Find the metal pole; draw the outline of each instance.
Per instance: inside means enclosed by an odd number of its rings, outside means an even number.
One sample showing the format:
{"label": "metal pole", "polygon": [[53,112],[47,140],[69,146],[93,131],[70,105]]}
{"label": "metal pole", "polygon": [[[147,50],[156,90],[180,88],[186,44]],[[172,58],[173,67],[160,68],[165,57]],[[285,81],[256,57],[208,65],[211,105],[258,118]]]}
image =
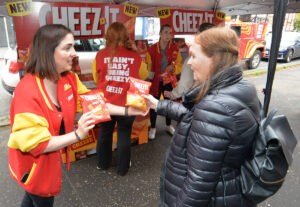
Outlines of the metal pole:
{"label": "metal pole", "polygon": [[289,0],[274,0],[274,13],[273,17],[272,34],[272,41],[270,51],[268,66],[267,80],[265,90],[264,88],[265,97],[264,95],[263,113],[263,117],[266,117],[268,112],[269,105],[271,97],[272,87],[273,82],[276,68],[278,52],[280,44],[282,33],[283,26],[285,18],[288,1]]}
{"label": "metal pole", "polygon": [[4,26],[6,35],[7,45],[9,47],[10,47],[9,40],[8,32],[7,27],[6,18],[4,15]]}

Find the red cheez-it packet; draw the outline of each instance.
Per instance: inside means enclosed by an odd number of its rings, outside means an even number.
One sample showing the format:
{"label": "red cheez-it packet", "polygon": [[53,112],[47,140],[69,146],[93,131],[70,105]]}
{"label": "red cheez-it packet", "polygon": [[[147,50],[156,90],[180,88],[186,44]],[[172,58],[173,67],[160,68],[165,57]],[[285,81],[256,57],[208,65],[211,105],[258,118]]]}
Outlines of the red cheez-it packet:
{"label": "red cheez-it packet", "polygon": [[79,96],[80,98],[81,103],[83,111],[83,113],[86,113],[91,111],[95,116],[95,124],[111,120],[111,118],[108,109],[104,100],[105,100],[103,93],[98,90],[93,90],[91,91],[86,93]]}
{"label": "red cheez-it packet", "polygon": [[151,83],[149,82],[134,78],[130,77],[129,78],[130,87],[127,93],[126,106],[131,106],[140,109],[144,111],[147,111],[146,101],[145,100],[142,96],[143,95],[148,95],[151,85]]}
{"label": "red cheez-it packet", "polygon": [[163,81],[163,85],[165,85],[169,83],[171,83],[173,88],[175,88],[177,84],[177,81],[176,76],[172,75],[170,72],[165,70],[165,71],[160,74],[159,76],[162,80]]}

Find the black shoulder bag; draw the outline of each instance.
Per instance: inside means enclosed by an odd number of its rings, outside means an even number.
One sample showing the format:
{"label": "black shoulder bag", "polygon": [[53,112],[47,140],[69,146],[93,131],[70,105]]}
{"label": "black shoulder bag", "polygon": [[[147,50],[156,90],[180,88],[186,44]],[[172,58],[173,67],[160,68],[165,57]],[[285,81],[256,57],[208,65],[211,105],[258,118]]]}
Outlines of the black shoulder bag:
{"label": "black shoulder bag", "polygon": [[241,180],[242,192],[245,197],[256,204],[263,201],[277,192],[283,183],[289,167],[292,162],[292,154],[297,143],[297,140],[294,135],[286,117],[283,115],[274,115],[278,111],[274,109],[269,113],[267,117],[259,121],[251,109],[245,104],[239,101],[245,108],[249,110],[259,125],[258,129],[255,135],[251,158],[244,162],[241,167]]}

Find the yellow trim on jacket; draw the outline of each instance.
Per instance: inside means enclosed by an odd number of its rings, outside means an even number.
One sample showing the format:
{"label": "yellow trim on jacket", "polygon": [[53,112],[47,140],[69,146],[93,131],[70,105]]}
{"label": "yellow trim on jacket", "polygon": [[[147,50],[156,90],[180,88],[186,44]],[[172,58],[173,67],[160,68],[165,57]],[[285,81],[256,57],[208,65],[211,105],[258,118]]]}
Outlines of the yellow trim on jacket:
{"label": "yellow trim on jacket", "polygon": [[77,106],[76,111],[79,112],[83,112],[82,109],[82,108],[79,95],[83,94],[90,91],[89,88],[88,90],[84,84],[83,85],[79,78],[77,74],[75,72],[74,74],[76,78],[77,86],[77,95],[78,93],[77,102]]}
{"label": "yellow trim on jacket", "polygon": [[53,110],[51,103],[48,99],[43,89],[41,81],[43,80],[41,79],[40,78],[36,76],[36,79],[38,87],[47,105],[49,109]]}
{"label": "yellow trim on jacket", "polygon": [[28,178],[27,178],[25,183],[23,184],[26,185],[30,182],[30,181],[33,174],[36,168],[37,164],[35,163],[33,163],[32,167],[29,174]]}

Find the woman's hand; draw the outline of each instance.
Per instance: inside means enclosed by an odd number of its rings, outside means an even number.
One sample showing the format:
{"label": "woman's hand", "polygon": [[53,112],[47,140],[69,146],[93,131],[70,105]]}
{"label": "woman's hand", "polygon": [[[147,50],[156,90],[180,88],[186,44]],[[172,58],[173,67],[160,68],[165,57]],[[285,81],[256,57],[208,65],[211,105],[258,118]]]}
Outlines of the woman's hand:
{"label": "woman's hand", "polygon": [[93,120],[94,114],[93,116],[92,112],[86,112],[88,113],[84,113],[80,118],[78,122],[78,129],[76,131],[80,138],[82,139],[88,135],[89,130],[93,128],[95,126],[94,119]]}
{"label": "woman's hand", "polygon": [[166,70],[172,73],[176,70],[175,69],[173,65],[168,65],[166,68]]}
{"label": "woman's hand", "polygon": [[175,99],[172,94],[171,91],[164,91],[164,97],[171,99],[169,100],[174,100]]}
{"label": "woman's hand", "polygon": [[151,95],[150,94],[148,95],[143,95],[143,96],[145,99],[148,107],[150,107],[150,108],[155,110],[157,106],[158,102],[158,100]]}
{"label": "woman's hand", "polygon": [[150,108],[149,107],[147,111],[145,111],[132,107],[128,107],[128,115],[131,116],[135,116],[139,115],[144,116],[148,114]]}

